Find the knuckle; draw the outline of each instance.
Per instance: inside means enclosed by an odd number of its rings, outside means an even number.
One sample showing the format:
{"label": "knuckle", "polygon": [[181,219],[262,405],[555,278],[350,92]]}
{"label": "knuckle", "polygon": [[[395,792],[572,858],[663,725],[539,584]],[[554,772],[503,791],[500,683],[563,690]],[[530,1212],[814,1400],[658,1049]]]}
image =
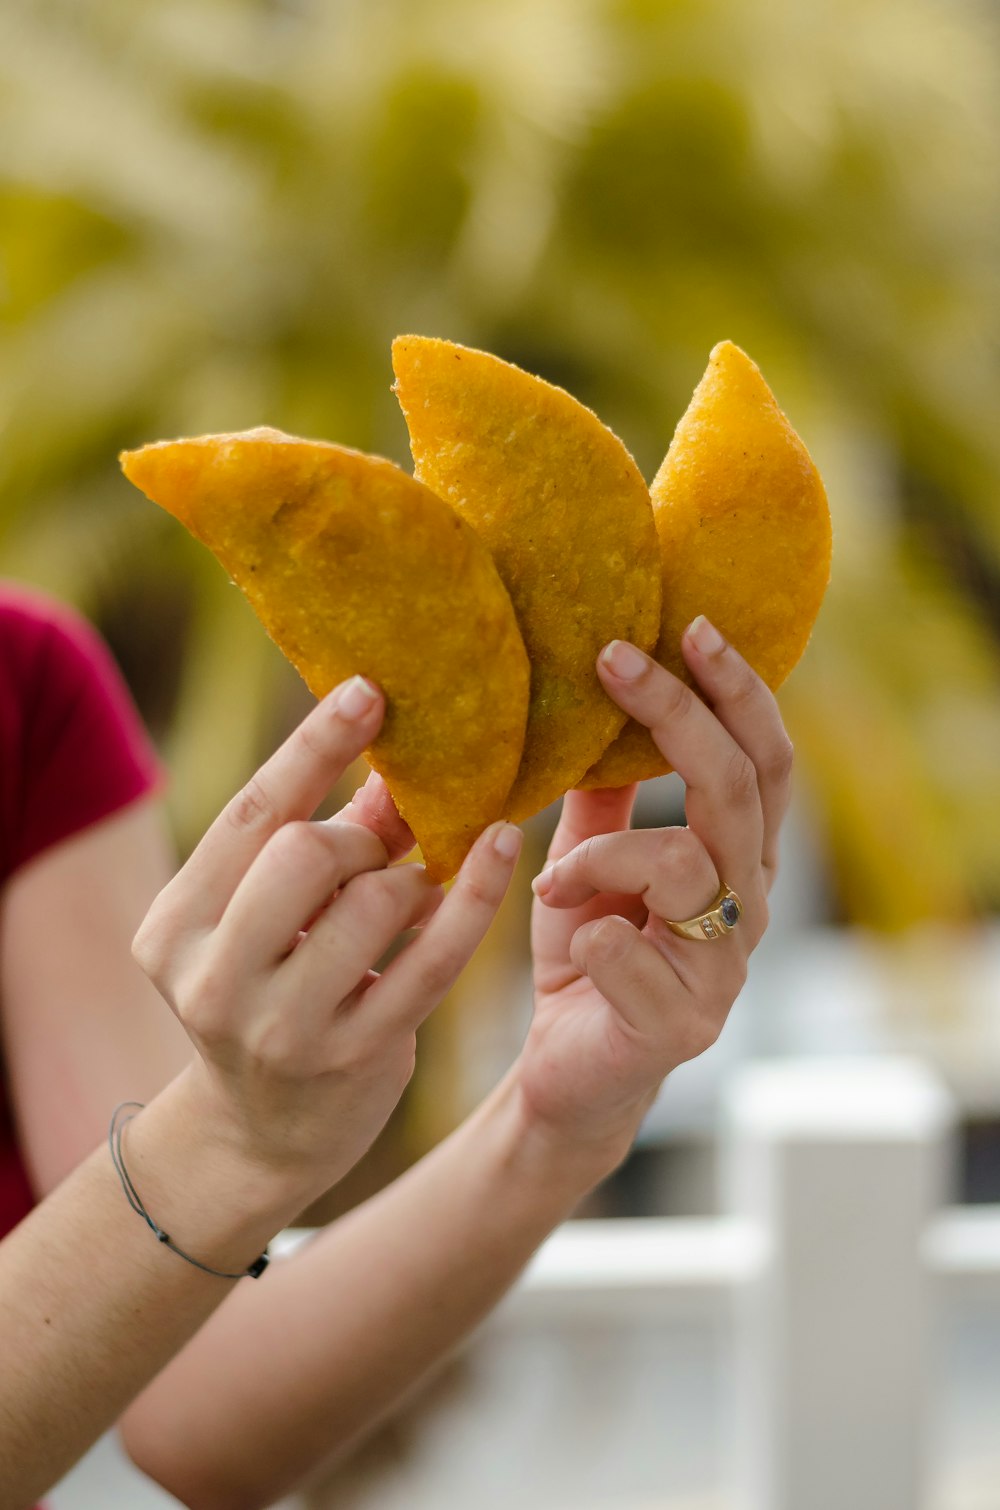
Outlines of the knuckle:
{"label": "knuckle", "polygon": [[149,979],[159,984],[166,975],[176,944],[182,921],[177,909],[167,901],[168,892],[164,891],[157,897],[139,926],[131,944],[131,956]]}
{"label": "knuckle", "polygon": [[586,939],[585,954],[588,965],[593,964],[598,967],[618,964],[632,949],[637,936],[635,929],[622,919],[608,917],[601,920]]}
{"label": "knuckle", "polygon": [[246,1048],[253,1061],[263,1069],[274,1075],[292,1071],[294,1067],[296,1045],[285,1021],[273,1017],[262,1021],[248,1037]]}
{"label": "knuckle", "polygon": [[324,1072],[347,1079],[366,1079],[372,1074],[377,1063],[381,1040],[374,1034],[349,1034],[339,1036],[326,1046],[323,1058]]}
{"label": "knuckle", "polygon": [[758,800],[757,774],[753,763],[742,749],[738,748],[732,752],[727,762],[724,778],[724,787],[727,798],[735,805],[744,806]]}
{"label": "knuckle", "polygon": [[340,753],[341,747],[347,743],[351,726],[338,717],[333,719],[324,716],[318,707],[314,711],[319,717],[308,717],[298,728],[298,740],[312,761],[325,763]]}
{"label": "knuckle", "polygon": [[276,857],[282,862],[287,861],[293,864],[301,862],[305,850],[316,848],[320,842],[315,830],[315,825],[303,820],[296,820],[285,823],[274,833],[268,842],[267,848],[272,858]]}
{"label": "knuckle", "polygon": [[408,925],[409,919],[419,913],[419,905],[429,890],[421,866],[411,865],[385,868],[361,872],[350,880],[344,890],[362,915],[366,924],[371,923],[384,928],[400,929]]}
{"label": "knuckle", "polygon": [[718,1042],[725,1020],[724,1015],[713,1013],[703,1008],[693,1014],[686,1024],[680,1047],[683,1061],[695,1059],[709,1050]]}
{"label": "knuckle", "polygon": [[388,865],[389,856],[383,837],[362,821],[352,822],[338,818],[308,825],[317,832],[332,852],[339,852],[345,848],[356,855],[373,868],[383,868]]}
{"label": "knuckle", "polygon": [[258,777],[254,775],[231,801],[226,810],[227,821],[239,832],[254,831],[267,827],[276,821],[278,815],[272,798]]}
{"label": "knuckle", "polygon": [[784,783],[790,779],[794,764],[794,747],[788,736],[784,735],[768,753],[763,763],[763,774],[773,782]]}
{"label": "knuckle", "polygon": [[154,981],[161,972],[165,954],[162,939],[157,930],[152,913],[146,917],[133,938],[131,948],[132,957],[148,977]]}
{"label": "knuckle", "polygon": [[617,837],[613,831],[594,833],[583,839],[564,859],[563,864],[582,865],[592,869],[601,867],[606,861],[609,845]]}
{"label": "knuckle", "polygon": [[260,1022],[246,1038],[246,1050],[255,1064],[273,1074],[289,1062],[289,1035],[283,1026],[272,1020]]}
{"label": "knuckle", "polygon": [[658,700],[659,704],[657,722],[675,724],[689,715],[693,709],[695,701],[695,695],[688,686],[677,678],[672,677],[658,683],[659,693]]}
{"label": "knuckle", "polygon": [[748,972],[748,958],[749,948],[744,940],[738,948],[731,940],[725,944],[726,958],[720,963],[713,995],[714,1009],[720,1011],[719,1032],[728,1012],[739,997],[746,983]]}
{"label": "knuckle", "polygon": [[462,969],[465,957],[453,946],[417,959],[414,963],[414,987],[416,995],[422,1002],[435,1001],[448,990]]}
{"label": "knuckle", "polygon": [[504,893],[504,889],[497,878],[486,874],[474,872],[464,876],[461,883],[462,895],[465,901],[470,902],[478,908],[494,908]]}
{"label": "knuckle", "polygon": [[[304,820],[293,820],[282,825],[268,842],[268,851],[279,863],[297,871],[307,867],[332,867],[343,856],[345,847],[351,846],[354,836],[340,831],[349,829],[350,825],[342,825],[338,831],[323,823]],[[360,839],[352,847],[359,852],[365,847]]]}
{"label": "knuckle", "polygon": [[756,701],[765,686],[747,662],[741,659],[736,662],[727,695],[730,706],[739,707]]}
{"label": "knuckle", "polygon": [[375,871],[365,872],[353,878],[348,884],[347,890],[360,900],[366,909],[376,910],[381,914],[399,909],[402,868],[392,868]]}
{"label": "knuckle", "polygon": [[382,1032],[356,1044],[346,1063],[347,1073],[378,1085],[395,1099],[402,1095],[413,1076],[416,1066],[416,1034],[411,1031],[392,1028],[387,1032]]}
{"label": "knuckle", "polygon": [[580,841],[578,845],[558,862],[556,868],[559,878],[568,878],[573,870],[578,870],[588,877],[600,866],[601,847],[598,842],[600,835],[592,835]]}
{"label": "knuckle", "polygon": [[399,1089],[400,1095],[414,1075],[416,1067],[416,1036],[410,1033],[399,1057]]}
{"label": "knuckle", "polygon": [[689,882],[703,871],[705,863],[705,852],[698,838],[686,827],[666,831],[663,841],[657,848],[653,862],[653,880],[665,888]]}
{"label": "knuckle", "polygon": [[729,999],[727,1006],[733,1004],[742,991],[748,978],[748,961],[746,955],[741,951],[733,951],[731,963],[730,963],[727,995]]}
{"label": "knuckle", "polygon": [[232,1039],[231,1015],[229,1010],[231,990],[227,975],[213,962],[201,965],[179,993],[175,1006],[175,1012],[186,1032],[205,1046],[217,1046]]}
{"label": "knuckle", "polygon": [[464,968],[468,953],[452,932],[431,929],[408,942],[402,964],[406,979],[406,993],[422,1012],[427,1003],[437,1004]]}
{"label": "knuckle", "polygon": [[690,1036],[691,1057],[696,1057],[708,1051],[717,1043],[721,1033],[722,1024],[706,1014],[701,1016],[692,1028]]}

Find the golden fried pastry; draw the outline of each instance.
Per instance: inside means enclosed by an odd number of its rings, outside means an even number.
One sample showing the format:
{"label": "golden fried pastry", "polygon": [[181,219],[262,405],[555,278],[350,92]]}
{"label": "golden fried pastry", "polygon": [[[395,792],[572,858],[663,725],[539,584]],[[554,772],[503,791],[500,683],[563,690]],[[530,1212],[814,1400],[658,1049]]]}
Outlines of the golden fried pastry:
{"label": "golden fried pastry", "polygon": [[[679,649],[683,630],[696,615],[705,614],[775,691],[804,652],[829,579],[832,541],[829,509],[823,482],[802,441],[782,413],[756,365],[734,344],[722,341],[715,348],[651,488],[662,566],[662,619],[655,657],[674,674],[692,682]],[[669,768],[645,728],[631,721],[579,785],[590,788],[616,787],[664,773]]]}
{"label": "golden fried pastry", "polygon": [[436,339],[402,335],[392,343],[396,392],[408,426],[416,475],[458,511],[481,535],[511,596],[531,665],[531,695],[523,759],[504,811],[513,822],[528,817],[577,784],[623,726],[625,716],[603,691],[594,669],[597,656],[609,639],[624,638],[652,650],[660,621],[660,561],[648,489],[625,447],[593,414],[569,394],[489,354]]}
{"label": "golden fried pastry", "polygon": [[265,628],[317,697],[357,672],[381,686],[388,704],[385,723],[367,758],[383,776],[420,845],[430,876],[439,881],[453,875],[479,832],[500,815],[520,762],[528,707],[529,666],[510,599],[483,540],[459,515],[427,488],[387,461],[328,443],[301,440],[267,428],[149,445],[120,458],[126,476],[207,545],[246,596]]}

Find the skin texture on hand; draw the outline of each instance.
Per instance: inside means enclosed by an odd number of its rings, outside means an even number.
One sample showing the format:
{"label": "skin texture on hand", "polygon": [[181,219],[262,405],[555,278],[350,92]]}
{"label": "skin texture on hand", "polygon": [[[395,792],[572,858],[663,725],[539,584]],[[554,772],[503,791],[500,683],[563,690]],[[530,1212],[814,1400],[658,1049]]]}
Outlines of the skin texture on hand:
{"label": "skin texture on hand", "polygon": [[[255,1283],[206,1277],[159,1246],[126,1202],[103,1147],[0,1246],[0,1306],[6,1365],[0,1372],[0,1452],[17,1496],[30,1504],[126,1406],[125,1437],[141,1465],[193,1507],[265,1505],[383,1416],[499,1299],[542,1239],[624,1155],[665,1073],[717,1037],[763,926],[780,821],[788,796],[790,751],[771,697],[729,649],[698,649],[705,626],[695,626],[683,650],[708,706],[641,655],[634,679],[598,666],[608,694],[648,727],[688,784],[688,829],[629,833],[630,792],[570,794],[550,853],[551,875],[533,914],[537,1011],[522,1052],[501,1085],[454,1135],[393,1185]],[[202,1056],[129,1126],[130,1169],[147,1204],[182,1246],[222,1269],[241,1268],[374,1131],[394,1075],[406,1074],[414,1029],[476,946],[506,884],[515,856],[476,851],[446,901],[410,875],[372,906],[371,949],[396,917],[428,916],[415,946],[377,980],[351,926],[346,953],[324,927],[354,883],[385,874],[413,845],[381,781],[374,775],[329,827],[307,821],[345,762],[372,736],[364,714],[346,730],[334,704],[319,707],[225,814],[152,911],[136,948]],[[722,877],[739,892],[747,911],[732,933],[713,943],[677,939],[656,920],[702,911]],[[86,1248],[89,1280],[81,1287],[77,1255]]]}
{"label": "skin texture on hand", "polygon": [[[125,1436],[137,1460],[186,1503],[262,1505],[293,1487],[301,1473],[370,1429],[501,1296],[544,1235],[623,1158],[665,1073],[715,1039],[743,980],[747,956],[763,928],[779,823],[788,795],[789,748],[772,698],[739,658],[726,649],[700,651],[689,634],[684,649],[711,709],[643,656],[631,681],[599,669],[610,694],[655,731],[688,781],[691,829],[628,832],[632,792],[570,793],[550,854],[552,867],[533,919],[537,1010],[523,1050],[503,1082],[453,1135],[388,1188],[330,1228],[271,1276],[272,1313],[266,1292],[245,1286],[128,1413]],[[675,939],[656,916],[690,917],[714,897],[721,871],[740,893],[747,910],[735,931],[715,943]],[[404,853],[410,839],[375,778],[355,799],[356,808],[378,818],[389,853]],[[242,1381],[238,1411],[227,1386],[234,1372]]]}
{"label": "skin texture on hand", "polygon": [[[790,795],[791,751],[772,693],[705,620],[696,620],[683,637],[683,656],[706,701],[632,645],[609,646],[600,659],[598,671],[610,695],[649,731],[665,757],[685,781],[687,827],[630,832],[628,825],[636,788],[569,793],[550,849],[547,868],[537,880],[532,929],[535,981],[535,1017],[517,1066],[523,1094],[537,1121],[561,1142],[592,1142],[605,1146],[610,1167],[625,1155],[666,1074],[714,1043],[744,982],[748,958],[767,925],[767,895],[776,866],[778,830]],[[659,919],[685,920],[709,907],[723,881],[739,893],[745,914],[732,932],[714,941],[678,939]]]}
{"label": "skin texture on hand", "polygon": [[[325,698],[213,824],[185,866],[154,903],[135,940],[134,953],[199,1050],[197,1066],[205,1093],[228,1118],[233,1148],[266,1168],[284,1172],[310,1196],[321,1194],[360,1158],[388,1118],[413,1072],[416,1030],[462,970],[491,922],[512,873],[521,835],[508,824],[494,823],[478,840],[447,897],[417,863],[391,865],[384,842],[361,821],[308,821],[326,792],[375,736],[385,709],[379,689],[357,677]],[[402,931],[416,927],[420,933],[379,976],[372,968]]]}
{"label": "skin texture on hand", "polygon": [[[384,705],[377,689],[349,682],[325,699],[220,816],[186,866],[160,891],[136,937],[134,951],[198,1053],[169,1052],[169,1066],[188,1062],[127,1126],[124,1144],[127,1166],[146,1207],[181,1247],[215,1270],[240,1273],[271,1237],[356,1160],[387,1118],[412,1068],[414,1033],[476,948],[502,898],[516,859],[520,835],[501,822],[480,837],[446,900],[417,865],[389,866],[391,857],[413,843],[378,784],[366,789],[329,825],[307,819],[378,729]],[[232,1282],[200,1271],[158,1244],[123,1194],[105,1143],[74,1169],[0,1245],[0,1332],[4,1339],[4,1367],[0,1372],[0,1458],[11,1503],[29,1503],[46,1490],[184,1348],[232,1291]],[[117,1062],[144,1077],[115,1091],[120,1100],[155,1082],[155,1051],[166,1039],[151,1035],[144,1069],[139,1046]],[[68,857],[40,868],[42,883],[79,890],[80,870]],[[422,931],[379,977],[372,967],[398,933],[418,922]],[[124,947],[125,888],[98,946],[106,952]],[[266,1335],[265,1317],[281,1331],[280,1294],[264,1282],[257,1343]],[[24,1010],[7,1013],[16,1023],[17,1067],[32,1066]],[[25,880],[16,893],[23,916],[43,909],[44,895]],[[5,983],[23,985],[20,955],[6,951]],[[70,1143],[66,1138],[36,1162],[57,1167]],[[220,1405],[195,1388],[198,1410],[210,1421]],[[122,989],[116,1009],[123,1015],[138,1004]],[[239,1398],[230,1359],[227,1396]],[[132,827],[115,825],[115,838],[131,838]],[[86,1253],[86,1283],[81,1282],[80,1253]]]}

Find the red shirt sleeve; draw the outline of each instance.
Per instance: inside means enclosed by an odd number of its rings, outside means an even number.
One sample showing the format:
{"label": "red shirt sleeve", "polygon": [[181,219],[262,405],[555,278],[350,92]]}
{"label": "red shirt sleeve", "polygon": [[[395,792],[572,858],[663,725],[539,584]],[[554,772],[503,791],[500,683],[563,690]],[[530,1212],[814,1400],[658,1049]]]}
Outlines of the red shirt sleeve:
{"label": "red shirt sleeve", "polygon": [[[163,784],[162,770],[123,679],[102,639],[80,616],[36,594],[0,582],[0,886],[20,865]],[[35,1199],[18,1148],[3,1076],[0,1072],[0,1238],[30,1210]]]}
{"label": "red shirt sleeve", "polygon": [[36,594],[3,585],[0,596],[0,880],[43,851],[123,807],[162,784],[163,774],[150,740],[113,658],[96,631],[77,614]]}

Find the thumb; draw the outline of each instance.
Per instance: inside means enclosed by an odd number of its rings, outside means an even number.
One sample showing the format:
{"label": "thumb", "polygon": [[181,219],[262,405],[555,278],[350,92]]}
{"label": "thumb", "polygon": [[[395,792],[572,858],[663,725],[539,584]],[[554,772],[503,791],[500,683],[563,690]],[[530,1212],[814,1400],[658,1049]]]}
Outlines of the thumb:
{"label": "thumb", "polygon": [[634,784],[625,787],[589,790],[571,790],[566,793],[559,821],[549,847],[546,863],[551,864],[560,859],[585,840],[597,834],[628,830],[638,785]]}

